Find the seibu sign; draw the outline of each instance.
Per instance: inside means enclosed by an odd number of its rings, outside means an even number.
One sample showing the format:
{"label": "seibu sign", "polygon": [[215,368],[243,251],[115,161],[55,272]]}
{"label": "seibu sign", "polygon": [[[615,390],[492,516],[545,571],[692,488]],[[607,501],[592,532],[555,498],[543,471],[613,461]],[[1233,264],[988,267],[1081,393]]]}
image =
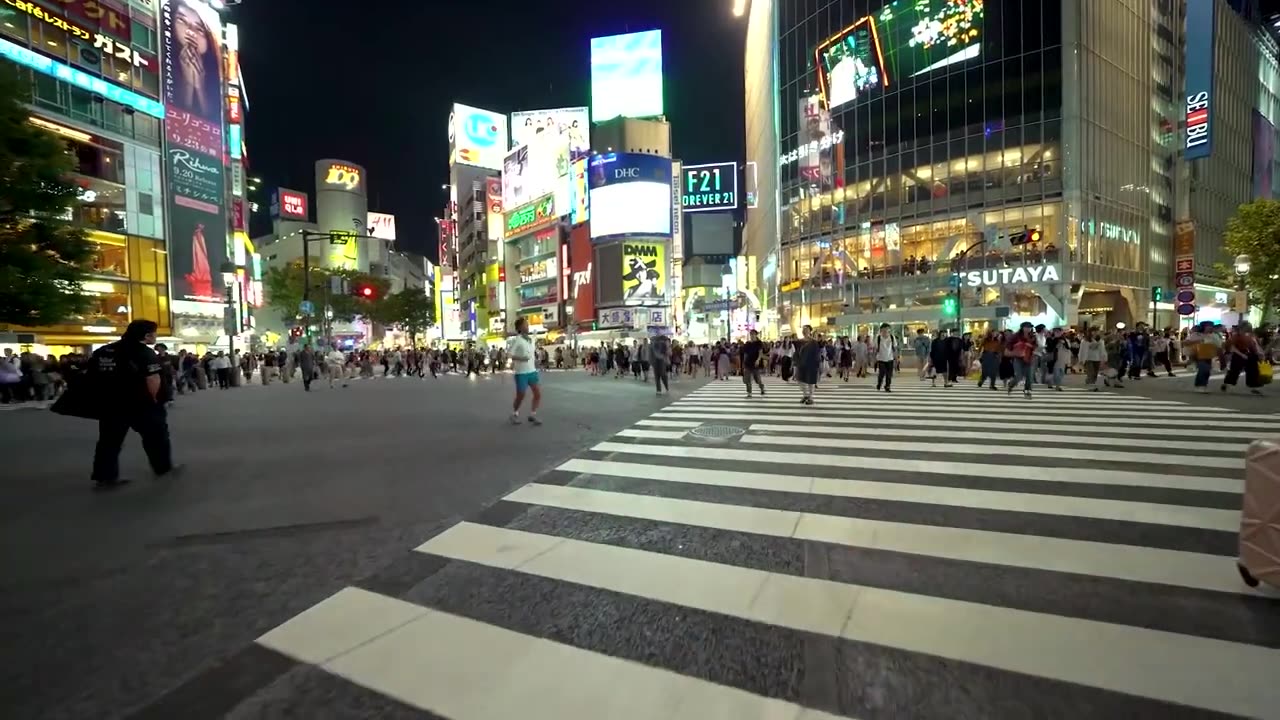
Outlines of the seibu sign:
{"label": "seibu sign", "polygon": [[955,274],[965,287],[979,287],[1052,283],[1061,282],[1061,266],[1056,264],[1037,265],[974,270]]}

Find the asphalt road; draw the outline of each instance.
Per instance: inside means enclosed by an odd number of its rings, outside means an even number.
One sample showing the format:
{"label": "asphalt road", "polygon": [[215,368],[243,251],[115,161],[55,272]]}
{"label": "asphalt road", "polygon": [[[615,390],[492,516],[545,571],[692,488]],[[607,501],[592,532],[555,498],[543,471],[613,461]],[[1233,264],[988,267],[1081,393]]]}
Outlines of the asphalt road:
{"label": "asphalt road", "polygon": [[[346,389],[302,391],[301,384],[244,387],[181,397],[170,418],[176,458],[187,471],[173,483],[152,481],[135,435],[122,455],[122,473],[135,481],[120,492],[91,493],[88,474],[95,435],[92,425],[39,410],[6,408],[0,415],[5,501],[0,507],[0,537],[6,562],[0,578],[0,708],[5,719],[109,718],[125,716],[248,645],[259,635],[342,588],[373,574],[414,546],[596,442],[606,439],[667,402],[641,383],[588,377],[577,372],[545,376],[544,427],[507,425],[511,377],[359,380]],[[674,393],[676,398],[696,385],[686,380]]]}

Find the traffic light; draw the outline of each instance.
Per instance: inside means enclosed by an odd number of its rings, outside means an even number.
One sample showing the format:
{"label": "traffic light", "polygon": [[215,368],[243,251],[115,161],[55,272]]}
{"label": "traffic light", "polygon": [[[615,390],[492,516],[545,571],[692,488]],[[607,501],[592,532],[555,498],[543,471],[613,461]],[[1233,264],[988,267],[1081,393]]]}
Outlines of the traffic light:
{"label": "traffic light", "polygon": [[1038,229],[1032,229],[1026,232],[1027,243],[1032,244],[1036,244],[1040,242],[1041,238],[1041,231]]}
{"label": "traffic light", "polygon": [[1011,246],[1015,247],[1030,244],[1038,244],[1041,240],[1042,234],[1040,229],[1024,229],[1023,230],[1009,235],[1008,239]]}
{"label": "traffic light", "polygon": [[1159,302],[1163,301],[1164,294],[1163,293],[1163,288],[1160,286],[1152,286],[1152,292],[1153,302]]}
{"label": "traffic light", "polygon": [[365,283],[358,283],[352,287],[352,294],[361,299],[372,300],[376,298],[376,290],[372,285]]}
{"label": "traffic light", "polygon": [[944,316],[953,316],[957,314],[958,306],[958,299],[953,295],[949,295],[943,299],[942,308]]}

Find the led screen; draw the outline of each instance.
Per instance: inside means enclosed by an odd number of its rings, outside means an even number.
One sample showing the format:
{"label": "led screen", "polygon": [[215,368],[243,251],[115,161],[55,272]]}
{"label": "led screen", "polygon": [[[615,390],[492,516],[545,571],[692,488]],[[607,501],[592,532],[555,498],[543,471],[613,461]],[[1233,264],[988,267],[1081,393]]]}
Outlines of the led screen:
{"label": "led screen", "polygon": [[612,238],[632,236],[670,236],[672,231],[673,194],[672,189],[672,161],[668,158],[644,154],[608,153],[592,156],[588,173],[591,239],[597,242]]}
{"label": "led screen", "polygon": [[554,109],[516,112],[511,114],[511,142],[513,147],[532,142],[534,138],[549,131],[569,136],[570,151],[576,156],[588,153],[590,149],[589,138],[590,117],[588,107],[570,107]]}
{"label": "led screen", "polygon": [[861,19],[817,47],[814,54],[820,89],[832,109],[917,76],[976,57],[980,52],[984,0],[895,0],[876,12]]}
{"label": "led screen", "polygon": [[591,118],[597,123],[620,117],[644,118],[662,115],[664,111],[661,30],[641,32],[591,39],[591,65],[592,91]]}

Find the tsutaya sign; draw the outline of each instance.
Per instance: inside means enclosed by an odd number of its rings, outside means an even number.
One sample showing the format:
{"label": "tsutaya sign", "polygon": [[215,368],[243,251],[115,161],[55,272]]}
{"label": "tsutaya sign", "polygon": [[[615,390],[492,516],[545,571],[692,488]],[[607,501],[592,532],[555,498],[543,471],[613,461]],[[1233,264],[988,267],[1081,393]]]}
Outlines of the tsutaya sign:
{"label": "tsutaya sign", "polygon": [[1080,233],[1092,236],[1099,236],[1109,239],[1114,239],[1131,244],[1140,244],[1140,236],[1137,230],[1111,223],[1103,222],[1097,222],[1092,219],[1080,220]]}
{"label": "tsutaya sign", "polygon": [[785,165],[796,161],[803,155],[808,155],[815,152],[827,151],[834,145],[842,143],[844,139],[844,130],[838,130],[833,133],[825,136],[819,140],[815,140],[805,145],[779,156],[779,165]]}
{"label": "tsutaya sign", "polygon": [[1061,282],[1061,266],[1057,264],[1043,264],[1023,266],[976,270],[958,273],[966,287],[1014,285]]}

